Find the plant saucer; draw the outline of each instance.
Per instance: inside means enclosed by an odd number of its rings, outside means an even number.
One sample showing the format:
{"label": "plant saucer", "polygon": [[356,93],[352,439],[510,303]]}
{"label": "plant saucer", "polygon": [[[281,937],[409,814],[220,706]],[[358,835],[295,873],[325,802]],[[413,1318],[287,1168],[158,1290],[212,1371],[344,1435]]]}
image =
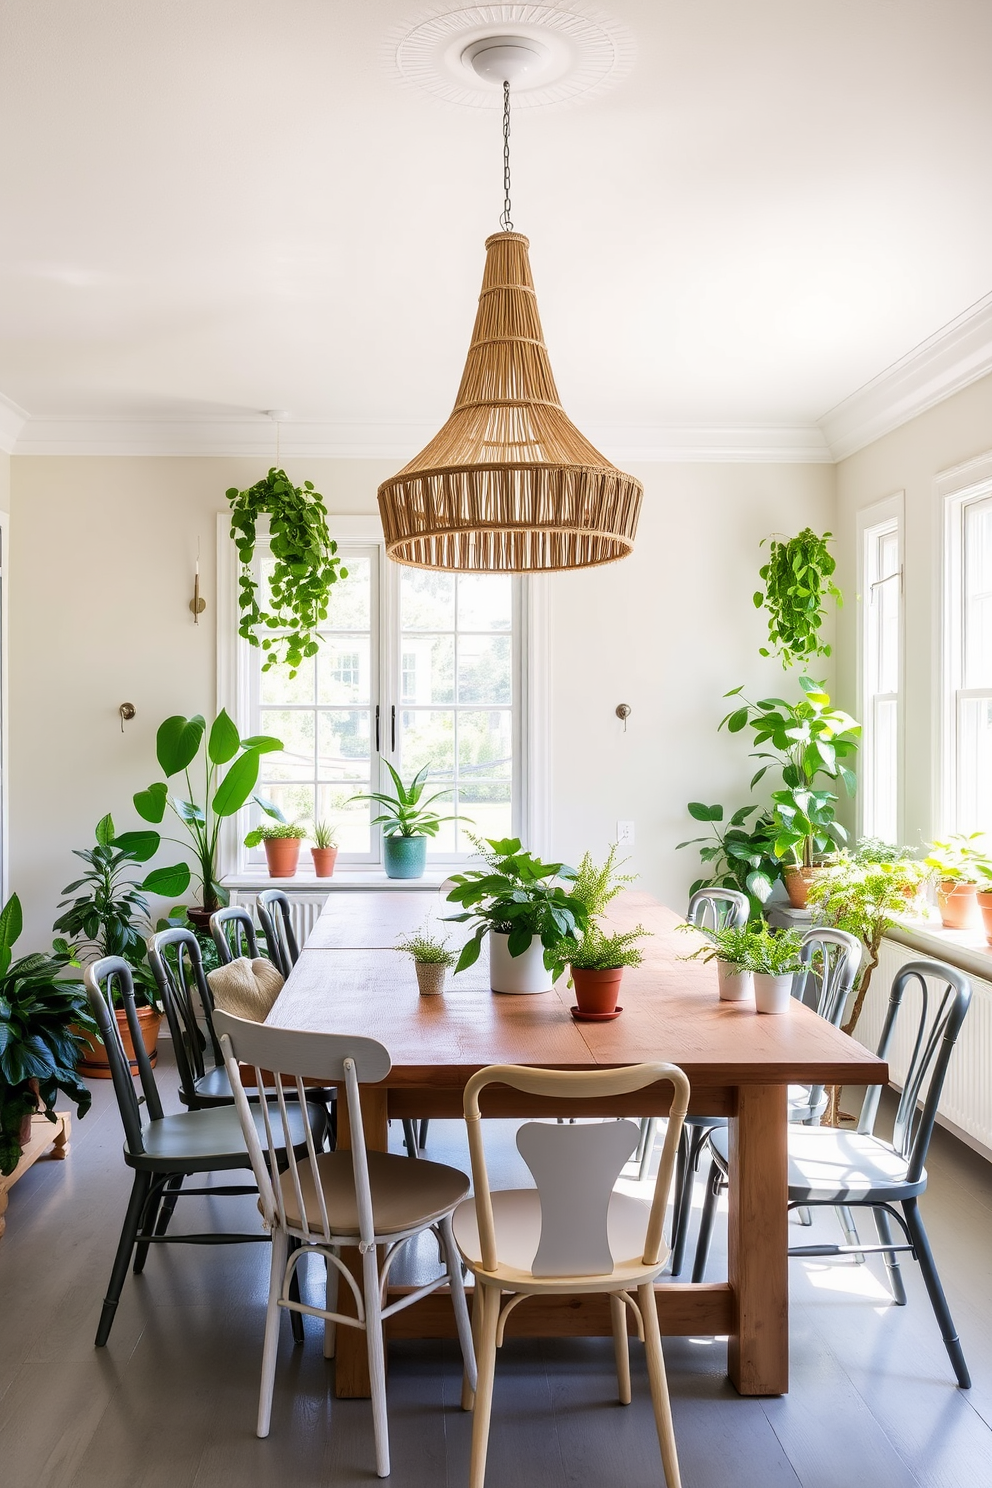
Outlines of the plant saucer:
{"label": "plant saucer", "polygon": [[613,1012],[605,1013],[585,1013],[580,1011],[577,1005],[573,1005],[570,1009],[571,1016],[577,1021],[610,1021],[618,1017],[623,1011],[623,1007],[618,1005]]}

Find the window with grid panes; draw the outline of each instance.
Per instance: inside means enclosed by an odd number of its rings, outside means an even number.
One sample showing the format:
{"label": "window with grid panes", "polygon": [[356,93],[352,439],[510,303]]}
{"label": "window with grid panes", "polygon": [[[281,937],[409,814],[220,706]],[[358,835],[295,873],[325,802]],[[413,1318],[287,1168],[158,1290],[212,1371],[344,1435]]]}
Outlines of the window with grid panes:
{"label": "window with grid panes", "polygon": [[949,526],[948,598],[949,684],[947,701],[950,712],[950,765],[949,798],[954,830],[964,832],[992,832],[992,493],[952,503]]}
{"label": "window with grid panes", "polygon": [[[282,753],[264,756],[258,791],[294,821],[326,820],[336,829],[340,863],[371,866],[381,861],[381,837],[370,821],[381,809],[355,797],[392,787],[381,760],[388,759],[407,780],[424,765],[430,770],[425,795],[440,794],[433,809],[463,820],[446,822],[436,838],[428,839],[429,859],[454,861],[473,852],[468,835],[507,836],[516,830],[520,786],[518,697],[520,665],[519,582],[508,576],[439,574],[389,565],[379,544],[353,545],[338,545],[349,577],[334,586],[318,655],[291,679],[286,668],[261,669],[262,654],[242,642],[249,689],[247,731],[277,735],[286,745]],[[260,849],[244,852],[243,868],[261,868],[264,857]],[[263,817],[254,804],[249,813],[252,825]]]}
{"label": "window with grid panes", "polygon": [[901,659],[902,574],[898,518],[892,517],[865,529],[863,561],[864,642],[863,667],[864,688],[863,719],[863,834],[890,843],[898,842],[899,734],[899,699]]}

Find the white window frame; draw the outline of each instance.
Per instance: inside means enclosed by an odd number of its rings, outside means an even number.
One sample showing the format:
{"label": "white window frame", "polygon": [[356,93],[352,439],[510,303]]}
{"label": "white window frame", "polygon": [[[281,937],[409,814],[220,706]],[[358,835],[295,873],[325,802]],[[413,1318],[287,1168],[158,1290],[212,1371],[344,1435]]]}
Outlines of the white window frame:
{"label": "white window frame", "polygon": [[[963,528],[965,508],[992,497],[992,452],[988,452],[937,476],[935,483],[941,517],[941,582],[939,586],[939,623],[940,645],[937,716],[939,724],[937,803],[938,835],[977,830],[977,825],[961,822],[958,813],[958,705],[965,691],[962,687],[964,656],[963,602],[964,598]],[[987,689],[969,689],[970,695],[987,695]]]}
{"label": "white window frame", "polygon": [[[514,601],[514,676],[519,685],[513,708],[514,754],[517,773],[512,830],[535,854],[547,853],[549,832],[548,789],[550,670],[547,637],[548,597],[546,576],[524,576],[516,582]],[[252,730],[252,684],[257,674],[251,649],[238,634],[238,558],[229,536],[229,514],[218,513],[217,708],[225,707],[244,735]],[[380,644],[377,660],[381,728],[379,760],[394,759],[390,737],[390,707],[402,710],[399,644],[399,567],[387,558],[379,518],[331,515],[330,526],[340,545],[376,546],[379,550]],[[248,829],[248,807],[222,825],[220,848],[224,877],[232,886],[257,884],[265,875],[264,867],[246,862],[242,841]],[[368,858],[340,860],[333,880],[320,880],[321,887],[345,886],[349,874],[364,881],[385,876],[381,865],[381,838],[373,833],[373,849]],[[469,854],[432,855],[427,872],[435,878],[468,861]],[[297,876],[301,888],[314,882],[302,856]],[[391,784],[380,763],[380,786]]]}
{"label": "white window frame", "polygon": [[7,902],[9,879],[9,800],[8,721],[9,717],[8,694],[9,667],[8,662],[8,601],[10,566],[10,523],[7,513],[0,513],[0,906]]}
{"label": "white window frame", "polygon": [[900,596],[896,706],[897,750],[896,841],[902,841],[905,829],[905,635],[906,613],[904,571],[905,513],[905,492],[899,491],[859,511],[857,519],[858,567],[858,592],[859,596],[857,650],[859,718],[862,723],[861,757],[862,767],[859,773],[858,809],[859,836],[875,836],[874,783],[874,705],[878,695],[869,693],[871,669],[868,652],[873,636],[870,608],[872,601],[869,556],[869,543],[883,532],[895,532],[897,539],[897,577],[888,581],[898,582]]}

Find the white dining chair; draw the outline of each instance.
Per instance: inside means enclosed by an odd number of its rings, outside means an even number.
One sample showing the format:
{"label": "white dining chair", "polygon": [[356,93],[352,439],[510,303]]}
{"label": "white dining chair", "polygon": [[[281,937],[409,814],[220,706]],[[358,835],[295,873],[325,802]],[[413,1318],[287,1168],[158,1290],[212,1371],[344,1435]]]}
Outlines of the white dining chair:
{"label": "white dining chair", "polygon": [[[388,1050],[373,1038],[297,1031],[247,1021],[217,1010],[214,1019],[258,1187],[264,1226],[272,1233],[272,1252],[257,1425],[259,1438],[269,1433],[281,1309],[323,1319],[325,1356],[333,1357],[338,1324],[365,1331],[371,1382],[377,1475],[385,1478],[390,1472],[385,1380],[383,1321],[448,1283],[468,1381],[475,1382],[475,1362],[461,1266],[452,1231],[452,1213],[469,1191],[469,1179],[460,1170],[432,1162],[366,1150],[359,1085],[382,1081],[392,1067]],[[304,1157],[289,1148],[287,1168],[280,1175],[272,1161],[305,1098],[305,1079],[335,1085],[346,1093],[352,1148],[322,1153],[309,1135]],[[405,1244],[426,1231],[434,1232],[446,1268],[439,1276],[385,1306],[388,1278]],[[328,1267],[324,1307],[293,1300],[289,1287],[301,1259],[320,1254]],[[254,1070],[251,1088],[259,1092],[268,1150],[263,1147],[242,1080],[241,1065]],[[338,1311],[338,1284],[342,1278],[353,1295],[356,1316]],[[342,1257],[342,1248],[357,1248],[361,1256],[361,1276],[355,1275]]]}
{"label": "white dining chair", "polygon": [[[667,1488],[680,1488],[679,1469],[653,1283],[667,1260],[663,1223],[689,1092],[689,1080],[679,1067],[661,1062],[586,1072],[495,1065],[471,1077],[463,1096],[475,1196],[454,1210],[454,1231],[459,1250],[475,1281],[473,1324],[478,1365],[469,1488],[484,1488],[496,1356],[509,1314],[531,1296],[603,1293],[609,1296],[620,1402],[631,1403],[627,1311],[631,1309],[644,1349]],[[503,1084],[531,1095],[574,1100],[626,1094],[661,1082],[672,1085],[672,1100],[662,1155],[651,1203],[615,1191],[615,1183],[638,1141],[638,1126],[630,1120],[569,1124],[529,1121],[517,1132],[517,1145],[534,1178],[537,1188],[492,1192],[488,1179],[479,1098],[486,1085]],[[466,1377],[462,1404],[473,1405],[472,1381]]]}

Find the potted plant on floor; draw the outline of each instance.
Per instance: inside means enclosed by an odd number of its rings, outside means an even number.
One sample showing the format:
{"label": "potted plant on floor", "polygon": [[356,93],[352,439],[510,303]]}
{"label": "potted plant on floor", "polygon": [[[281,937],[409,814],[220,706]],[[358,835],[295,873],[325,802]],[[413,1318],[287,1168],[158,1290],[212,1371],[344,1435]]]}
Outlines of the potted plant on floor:
{"label": "potted plant on floor", "polygon": [[55,949],[51,955],[36,954],[13,960],[13,947],[22,930],[22,914],[19,899],[14,894],[0,913],[0,1174],[13,1173],[29,1134],[31,1116],[40,1108],[54,1124],[56,1099],[61,1091],[75,1104],[80,1117],[89,1109],[91,1096],[76,1074],[82,1035],[96,1033],[83,986],[79,981],[62,979],[62,973],[74,963],[68,950]]}
{"label": "potted plant on floor", "polygon": [[781,1014],[790,1011],[794,977],[804,969],[800,954],[802,943],[802,932],[793,929],[774,931],[763,924],[759,926],[750,925],[746,927],[746,942],[740,948],[738,965],[753,976],[755,1011],[764,1014]]}
{"label": "potted plant on floor", "polygon": [[474,932],[462,948],[455,971],[459,973],[477,961],[485,938],[489,937],[491,990],[504,993],[538,993],[550,990],[589,924],[587,905],[564,886],[577,878],[577,871],[560,863],[545,864],[522,848],[519,838],[495,840],[473,839],[486,867],[452,875],[448,901],[461,906],[464,912],[445,917],[455,922],[474,922]]}
{"label": "potted plant on floor", "polygon": [[[156,755],[167,781],[156,782],[133,797],[135,808],[145,822],[161,823],[168,807],[190,840],[199,871],[202,905],[187,909],[191,922],[206,929],[211,913],[229,903],[229,895],[220,883],[218,844],[222,821],[241,810],[255,791],[262,753],[282,750],[282,741],[265,735],[242,739],[226,711],[222,709],[208,730],[203,716],[172,716],[161,725],[156,735]],[[186,797],[172,794],[167,782],[180,774],[186,783]],[[194,789],[192,777],[204,782],[202,793]]]}
{"label": "potted plant on floor", "polygon": [[316,878],[333,877],[338,851],[334,830],[326,821],[316,821],[313,828],[311,854]]}
{"label": "potted plant on floor", "polygon": [[736,1002],[754,998],[753,973],[744,966],[755,922],[749,922],[744,927],[729,926],[716,931],[708,931],[686,923],[678,928],[706,937],[706,941],[682,959],[709,962],[715,961],[717,965],[719,1000]]}
{"label": "potted plant on floor", "polygon": [[244,845],[250,849],[262,844],[265,850],[269,876],[275,879],[292,878],[296,874],[302,840],[307,836],[305,827],[281,821],[275,821],[270,824],[264,824],[250,831],[244,839]]}
{"label": "potted plant on floor", "polygon": [[968,929],[975,920],[978,885],[987,879],[985,837],[983,833],[953,835],[946,840],[931,843],[924,861],[935,877],[937,906],[945,929]]}
{"label": "potted plant on floor", "polygon": [[[88,962],[110,955],[123,957],[132,969],[136,1003],[144,1046],[155,1064],[161,1016],[156,983],[146,960],[145,936],[150,932],[148,893],[170,895],[183,892],[190,882],[190,870],[184,863],[154,869],[136,883],[133,871],[136,866],[148,861],[159,848],[158,833],[138,831],[117,835],[112,816],[108,813],[97,823],[93,848],[72,851],[87,865],[84,873],[61,891],[72,898],[63,899],[58,907],[64,911],[55,921],[52,929],[68,937],[67,949],[75,961]],[[79,1067],[85,1074],[99,1078],[110,1078],[110,1066],[104,1045],[96,1038],[88,1040]],[[120,1004],[115,1015],[133,1071],[137,1069],[128,1023]]]}
{"label": "potted plant on floor", "polygon": [[422,877],[425,869],[427,837],[435,837],[444,822],[462,819],[455,815],[441,816],[430,807],[445,794],[439,791],[425,800],[423,794],[430,768],[426,765],[415,775],[409,785],[405,785],[400,775],[388,761],[383,761],[393,781],[395,794],[376,792],[355,796],[351,800],[371,800],[384,807],[384,811],[372,820],[372,826],[380,825],[383,830],[384,867],[387,877],[398,879],[414,879]]}
{"label": "potted plant on floor", "polygon": [[428,923],[421,930],[398,941],[396,949],[407,954],[413,959],[421,995],[436,995],[443,993],[446,973],[456,962],[455,954],[448,948],[447,942],[431,934]]}

